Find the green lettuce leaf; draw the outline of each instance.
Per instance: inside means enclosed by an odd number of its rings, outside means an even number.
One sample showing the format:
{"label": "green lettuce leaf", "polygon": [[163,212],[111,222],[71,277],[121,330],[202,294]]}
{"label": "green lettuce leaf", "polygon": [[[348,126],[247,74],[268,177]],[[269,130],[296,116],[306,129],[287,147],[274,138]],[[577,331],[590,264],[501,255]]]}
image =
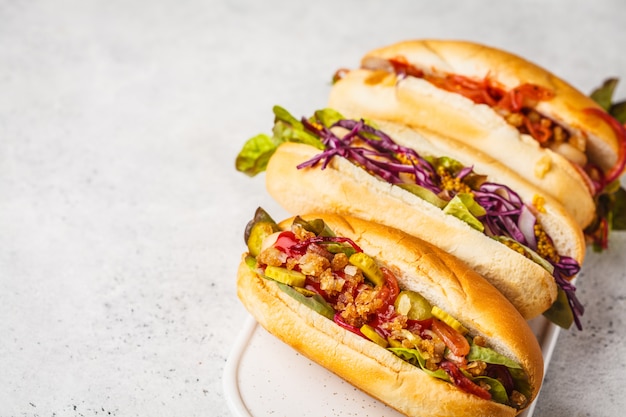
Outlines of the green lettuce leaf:
{"label": "green lettuce leaf", "polygon": [[250,176],[254,176],[261,172],[265,171],[269,160],[275,151],[278,145],[272,138],[264,134],[260,134],[247,140],[242,149],[237,156],[235,165],[237,170]]}
{"label": "green lettuce leaf", "polygon": [[573,313],[568,301],[565,291],[559,287],[557,290],[557,298],[550,308],[543,313],[543,316],[557,325],[565,329],[570,328],[574,320]]}
{"label": "green lettuce leaf", "polygon": [[490,389],[488,390],[492,397],[491,399],[496,402],[502,404],[508,404],[509,398],[505,388],[501,382],[496,379],[485,376],[480,376],[470,378],[475,382],[482,380],[490,386]]}
{"label": "green lettuce leaf", "polygon": [[610,222],[612,230],[626,230],[626,190],[623,188],[619,188],[613,195],[613,203],[611,209],[611,215]]}
{"label": "green lettuce leaf", "polygon": [[399,357],[409,363],[420,368],[429,375],[436,378],[446,381],[450,382],[450,379],[448,375],[443,369],[439,369],[436,371],[431,371],[425,367],[426,361],[419,350],[415,349],[401,348],[388,348],[388,350],[392,352]]}
{"label": "green lettuce leaf", "polygon": [[606,111],[609,112],[613,103],[613,95],[618,83],[618,79],[614,78],[609,78],[604,81],[602,85],[593,90],[590,96],[592,99]]}
{"label": "green lettuce leaf", "polygon": [[[453,197],[443,209],[444,213],[452,215],[465,222],[482,233],[484,230],[484,225],[475,216],[472,212],[481,212],[483,216],[485,213],[484,209],[476,203],[470,194],[464,194],[463,197],[459,193]],[[465,204],[466,200],[470,207]]]}
{"label": "green lettuce leaf", "polygon": [[621,123],[624,124],[626,123],[626,101],[622,101],[612,105],[609,111],[610,114],[617,120]]}
{"label": "green lettuce leaf", "polygon": [[468,361],[475,361],[479,360],[487,363],[499,365],[503,365],[509,368],[521,369],[521,366],[516,362],[498,353],[491,349],[486,347],[482,347],[475,344],[471,344],[470,351],[467,357]]}
{"label": "green lettuce leaf", "polygon": [[[275,118],[272,137],[266,134],[259,134],[247,140],[238,154],[236,158],[235,166],[237,170],[250,176],[254,176],[265,171],[269,160],[280,144],[287,142],[294,142],[307,144],[323,150],[324,146],[321,140],[316,136],[306,131],[303,124],[282,107],[278,106],[274,106],[273,111]],[[329,109],[316,112],[327,121],[337,119],[338,113]]]}
{"label": "green lettuce leaf", "polygon": [[286,110],[279,106],[274,106],[273,110],[275,117],[275,122],[273,130],[274,140],[279,143],[288,142],[293,142],[307,144],[315,147],[321,150],[325,148],[322,142],[317,136],[306,131],[304,125]]}
{"label": "green lettuce leaf", "polygon": [[527,376],[522,369],[515,369],[509,368],[509,371],[513,379],[514,383],[514,388],[528,398],[530,398],[532,394],[532,390],[529,382]]}

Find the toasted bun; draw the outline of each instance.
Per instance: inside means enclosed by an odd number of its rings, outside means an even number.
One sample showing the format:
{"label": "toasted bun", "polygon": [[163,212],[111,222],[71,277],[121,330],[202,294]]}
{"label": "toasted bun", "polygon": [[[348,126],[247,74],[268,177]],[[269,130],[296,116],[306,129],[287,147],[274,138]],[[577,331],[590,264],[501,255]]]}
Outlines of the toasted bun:
{"label": "toasted bun", "polygon": [[[408,416],[514,416],[517,412],[509,407],[468,394],[445,382],[435,379],[386,350],[340,327],[282,292],[274,283],[255,274],[242,261],[238,273],[238,295],[245,306],[264,328],[307,357],[325,367],[352,384]],[[536,396],[543,378],[543,358],[538,342],[525,321],[502,295],[477,274],[456,259],[429,244],[402,232],[358,219],[325,214],[302,216],[308,218],[322,218],[338,235],[351,238],[366,252],[394,271],[401,287],[418,291],[432,303],[449,312],[470,330],[470,334],[483,336],[492,348],[519,363],[527,373],[532,391],[532,401]]]}
{"label": "toasted bun", "polygon": [[549,71],[514,54],[480,44],[464,41],[440,40],[416,40],[397,43],[371,51],[362,60],[362,65],[367,68],[377,67],[381,60],[402,56],[411,64],[428,72],[439,72],[462,75],[479,79],[489,77],[509,89],[516,87],[523,83],[529,83],[548,88],[555,93],[555,98],[540,103],[536,109],[565,126],[575,135],[587,136],[587,153],[591,161],[608,171],[617,161],[619,144],[614,132],[607,124],[597,117],[585,113],[585,108],[600,108],[593,100]]}
{"label": "toasted bun", "polygon": [[425,133],[435,132],[431,137],[443,141],[450,137],[445,146],[452,149],[456,146],[473,148],[473,152],[490,155],[494,165],[498,162],[559,201],[572,215],[581,229],[590,224],[595,215],[595,203],[586,182],[577,169],[562,156],[548,149],[541,148],[530,136],[522,135],[493,110],[485,105],[477,105],[465,97],[442,90],[422,79],[411,77],[398,81],[394,74],[378,71],[356,70],[350,72],[333,86],[329,99],[329,106],[336,109],[347,117],[365,118],[392,121],[419,129]]}
{"label": "toasted bun", "polygon": [[[324,170],[316,167],[297,170],[297,165],[315,156],[319,151],[309,145],[286,143],[280,146],[270,160],[266,172],[266,187],[275,200],[291,213],[312,212],[328,212],[355,216],[400,229],[429,242],[456,256],[487,279],[507,297],[526,319],[530,319],[542,313],[549,308],[556,299],[557,287],[551,274],[534,262],[474,229],[454,216],[446,215],[443,211],[409,192],[376,178],[343,158],[334,158]],[[584,243],[582,236],[567,232],[555,233],[547,230],[555,239],[555,244],[560,253],[571,254],[563,249],[573,243],[578,252],[569,255],[581,262],[584,251],[580,248]],[[565,217],[554,216],[552,227]]]}

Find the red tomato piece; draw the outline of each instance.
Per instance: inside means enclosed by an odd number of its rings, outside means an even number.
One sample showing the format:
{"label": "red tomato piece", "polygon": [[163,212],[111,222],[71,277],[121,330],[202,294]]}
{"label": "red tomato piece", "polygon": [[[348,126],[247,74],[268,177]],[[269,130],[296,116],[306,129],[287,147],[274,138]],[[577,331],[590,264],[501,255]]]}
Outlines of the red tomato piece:
{"label": "red tomato piece", "polygon": [[466,338],[459,332],[440,320],[433,320],[431,329],[441,338],[444,343],[452,352],[455,356],[462,357],[466,356],[470,350],[470,345]]}

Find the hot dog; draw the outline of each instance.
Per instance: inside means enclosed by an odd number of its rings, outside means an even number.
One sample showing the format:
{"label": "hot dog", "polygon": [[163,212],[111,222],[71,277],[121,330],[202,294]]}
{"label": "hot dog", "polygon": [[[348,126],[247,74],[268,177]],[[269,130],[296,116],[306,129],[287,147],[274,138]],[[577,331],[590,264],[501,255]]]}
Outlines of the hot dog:
{"label": "hot dog", "polygon": [[583,308],[570,281],[578,272],[584,257],[584,240],[581,230],[562,206],[493,160],[473,151],[467,153],[459,148],[441,150],[444,141],[437,141],[437,147],[413,130],[397,124],[380,122],[384,131],[361,120],[348,119],[329,109],[317,112],[314,117],[299,121],[281,108],[275,107],[274,137],[260,135],[250,139],[238,155],[237,168],[252,175],[265,170],[267,190],[289,212],[331,212],[353,215],[403,230],[441,248],[459,258],[483,276],[506,296],[525,318],[530,319],[542,313],[566,329],[574,321],[579,328]]}
{"label": "hot dog", "polygon": [[[434,131],[467,144],[501,161],[564,204],[583,228],[598,224],[595,201],[601,193],[616,188],[611,185],[624,171],[626,138],[624,128],[590,98],[548,71],[520,57],[501,50],[469,42],[437,40],[419,40],[402,42],[371,51],[363,57],[360,70],[344,72],[331,92],[329,106],[338,109],[346,115],[390,120]],[[588,235],[593,235],[594,230],[588,230]]]}
{"label": "hot dog", "polygon": [[352,384],[408,416],[514,416],[529,405],[537,395],[543,376],[543,359],[537,340],[525,321],[508,301],[481,277],[452,256],[421,240],[400,231],[352,217],[327,214],[297,216],[277,224],[260,209],[247,228],[246,240],[250,251],[243,255],[238,272],[237,289],[240,300],[263,327],[307,357],[327,368]]}

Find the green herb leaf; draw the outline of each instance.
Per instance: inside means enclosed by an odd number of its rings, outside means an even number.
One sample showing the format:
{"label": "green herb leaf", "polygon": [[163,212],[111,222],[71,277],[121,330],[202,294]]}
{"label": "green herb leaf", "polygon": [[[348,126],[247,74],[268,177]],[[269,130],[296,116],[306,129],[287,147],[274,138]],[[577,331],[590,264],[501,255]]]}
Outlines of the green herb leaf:
{"label": "green herb leaf", "polygon": [[618,83],[618,78],[609,78],[599,87],[594,90],[590,95],[591,98],[605,110],[608,111],[610,110],[612,104],[612,100],[615,89]]}
{"label": "green herb leaf", "polygon": [[570,307],[568,302],[566,293],[560,288],[558,288],[557,299],[547,311],[542,314],[552,322],[561,327],[565,329],[569,328],[573,322],[573,313]]}
{"label": "green herb leaf", "polygon": [[623,124],[626,123],[626,101],[623,101],[616,103],[611,106],[609,113],[619,122]]}
{"label": "green herb leaf", "polygon": [[623,188],[619,188],[613,195],[613,203],[611,209],[611,226],[612,230],[626,230],[626,190]]}

